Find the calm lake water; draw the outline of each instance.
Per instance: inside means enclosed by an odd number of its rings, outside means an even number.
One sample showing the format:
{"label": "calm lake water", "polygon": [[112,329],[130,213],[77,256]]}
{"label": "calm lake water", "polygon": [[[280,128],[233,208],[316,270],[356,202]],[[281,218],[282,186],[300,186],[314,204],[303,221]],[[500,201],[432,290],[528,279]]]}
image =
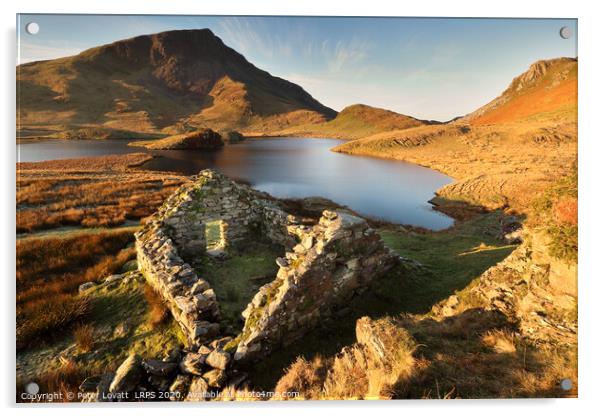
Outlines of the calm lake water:
{"label": "calm lake water", "polygon": [[23,162],[71,158],[146,151],[161,157],[152,160],[144,165],[146,169],[175,171],[189,175],[206,168],[215,169],[233,178],[246,181],[256,188],[277,197],[293,198],[313,196],[321,196],[347,206],[362,214],[398,223],[419,226],[437,230],[448,227],[454,223],[452,219],[434,210],[428,202],[438,188],[453,181],[450,177],[429,169],[404,162],[335,153],[329,150],[342,141],[332,139],[270,138],[247,141],[212,152],[186,151],[153,151],[127,146],[128,140],[76,141],[58,140],[34,141],[24,141],[17,145],[18,160]]}

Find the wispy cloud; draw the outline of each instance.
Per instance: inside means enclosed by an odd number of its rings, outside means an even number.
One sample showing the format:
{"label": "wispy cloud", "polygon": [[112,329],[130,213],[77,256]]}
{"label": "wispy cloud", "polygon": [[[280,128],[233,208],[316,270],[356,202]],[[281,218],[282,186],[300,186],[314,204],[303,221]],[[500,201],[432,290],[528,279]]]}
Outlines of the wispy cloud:
{"label": "wispy cloud", "polygon": [[291,57],[294,47],[279,37],[269,33],[268,31],[262,31],[256,30],[250,19],[245,19],[234,17],[229,17],[221,20],[219,26],[223,35],[225,42],[239,52],[245,55],[249,54],[254,55],[258,54],[265,58],[273,59],[279,57],[284,58]]}
{"label": "wispy cloud", "polygon": [[344,69],[348,69],[349,66],[358,64],[366,58],[369,47],[366,41],[358,41],[356,38],[348,42],[338,41],[332,48],[329,42],[324,42],[322,46],[322,51],[326,59],[328,70],[331,72],[339,72]]}

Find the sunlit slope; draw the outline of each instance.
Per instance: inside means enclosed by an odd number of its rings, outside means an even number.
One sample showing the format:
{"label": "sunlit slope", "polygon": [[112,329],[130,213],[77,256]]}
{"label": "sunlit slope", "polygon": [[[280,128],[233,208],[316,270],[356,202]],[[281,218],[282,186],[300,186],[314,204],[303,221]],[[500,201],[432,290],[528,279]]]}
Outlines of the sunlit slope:
{"label": "sunlit slope", "polygon": [[336,112],[322,105],[299,86],[261,70],[246,60],[243,56],[227,46],[208,29],[173,31],[137,37],[90,49],[72,57],[24,64],[17,67],[18,115],[18,129],[24,131],[59,131],[81,126],[144,132],[176,133],[201,127],[224,128],[245,128],[256,125],[263,129],[286,128],[293,119],[297,123],[324,122],[334,117]]}
{"label": "sunlit slope", "polygon": [[515,78],[507,89],[496,99],[467,116],[447,124],[416,127],[407,129],[384,132],[340,145],[334,150],[345,153],[367,155],[404,160],[437,169],[455,178],[456,182],[445,187],[439,191],[439,196],[451,200],[458,199],[488,207],[511,206],[520,210],[528,210],[535,196],[553,181],[568,173],[577,157],[577,61],[568,57],[534,63],[528,71]]}

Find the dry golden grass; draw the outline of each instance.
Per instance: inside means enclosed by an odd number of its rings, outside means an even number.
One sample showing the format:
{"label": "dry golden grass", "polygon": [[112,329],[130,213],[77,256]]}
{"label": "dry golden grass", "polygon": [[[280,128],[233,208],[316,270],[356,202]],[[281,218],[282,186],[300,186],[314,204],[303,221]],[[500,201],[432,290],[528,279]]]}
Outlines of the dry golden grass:
{"label": "dry golden grass", "polygon": [[[574,397],[577,391],[576,347],[555,347],[548,345],[535,345],[520,337],[500,314],[474,309],[441,320],[409,315],[395,322],[386,317],[373,322],[384,327],[374,339],[375,349],[365,340],[344,348],[336,357],[327,359],[318,357],[310,361],[300,358],[290,367],[278,383],[276,391],[298,391],[303,399],[418,399],[544,397]],[[567,378],[575,384],[571,391],[565,392],[560,387],[560,381]],[[378,352],[384,351],[384,360]]]}
{"label": "dry golden grass", "polygon": [[94,345],[94,333],[92,325],[88,324],[80,324],[75,327],[73,334],[77,348],[82,352],[87,352],[91,351]]}
{"label": "dry golden grass", "polygon": [[17,163],[17,170],[18,174],[27,171],[45,171],[47,170],[67,172],[88,172],[111,171],[125,171],[132,167],[141,165],[153,157],[146,153],[128,153],[130,154],[113,155],[79,158],[33,162],[21,162]]}
{"label": "dry golden grass", "polygon": [[86,227],[109,227],[122,224],[127,220],[138,220],[152,214],[169,194],[173,192],[184,180],[180,175],[135,170],[130,167],[147,161],[149,156],[142,154],[134,154],[55,161],[17,164],[17,232],[28,232],[67,225],[76,225]]}
{"label": "dry golden grass", "polygon": [[285,396],[287,392],[299,392],[303,395],[298,399],[313,400],[317,400],[321,398],[323,393],[323,384],[325,380],[328,368],[325,361],[322,357],[318,356],[309,361],[302,357],[298,357],[294,363],[287,369],[284,375],[278,382],[275,388],[275,392],[280,396]]}
{"label": "dry golden grass", "polygon": [[347,140],[353,140],[392,130],[401,130],[424,125],[431,123],[388,110],[361,104],[355,104],[345,108],[332,120],[326,122],[318,123],[314,122],[301,125],[297,124],[279,131],[272,132],[272,134],[279,135],[290,135],[310,137],[322,137],[337,138]]}
{"label": "dry golden grass", "polygon": [[47,337],[51,338],[53,334],[59,333],[84,316],[89,311],[88,302],[77,294],[78,286],[85,282],[98,280],[116,272],[128,261],[135,257],[134,247],[126,247],[133,239],[132,230],[115,230],[90,235],[86,234],[81,235],[34,238],[29,238],[17,240],[17,348],[21,349],[33,344],[41,342]]}
{"label": "dry golden grass", "polygon": [[149,286],[145,286],[144,292],[144,296],[148,305],[148,321],[152,328],[156,328],[162,325],[167,322],[170,316],[169,311],[165,303],[159,294],[155,291]]}
{"label": "dry golden grass", "polygon": [[[352,154],[367,155],[406,161],[436,169],[452,177],[457,181],[438,190],[437,195],[449,201],[460,201],[490,209],[509,206],[520,212],[527,212],[537,194],[549,187],[559,178],[569,173],[577,155],[577,123],[563,123],[552,125],[534,122],[530,123],[483,126],[455,125],[418,127],[406,130],[385,133],[345,143],[336,147],[335,151]],[[560,141],[546,141],[534,140],[540,136],[543,125],[550,135],[568,137]]]}
{"label": "dry golden grass", "polygon": [[[90,375],[83,367],[72,361],[67,361],[58,368],[53,370],[47,371],[34,378],[40,389],[39,393],[61,393],[62,401],[65,402],[74,401],[69,399],[69,395],[75,398],[77,395],[79,386],[84,379]],[[17,380],[17,402],[26,402],[21,397],[21,393],[25,392],[26,383],[22,380]],[[44,403],[48,400],[42,400]],[[29,383],[31,380],[27,380]]]}

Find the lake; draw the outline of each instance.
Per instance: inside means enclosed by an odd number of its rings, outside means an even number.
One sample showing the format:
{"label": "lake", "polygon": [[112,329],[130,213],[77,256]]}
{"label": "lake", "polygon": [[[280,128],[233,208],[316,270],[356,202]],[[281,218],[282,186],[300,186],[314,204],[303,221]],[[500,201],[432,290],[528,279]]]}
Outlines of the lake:
{"label": "lake", "polygon": [[451,178],[436,171],[405,162],[336,153],[329,150],[342,141],[331,139],[282,138],[252,139],[211,152],[189,151],[151,151],[146,149],[127,146],[128,140],[85,140],[75,141],[61,140],[23,141],[17,144],[17,160],[24,162],[139,152],[147,152],[160,157],[152,160],[143,165],[145,169],[174,171],[190,175],[206,168],[215,169],[235,179],[243,180],[258,189],[280,198],[296,198],[312,196],[321,196],[347,206],[359,213],[397,223],[417,226],[438,230],[446,228],[454,224],[452,219],[434,210],[428,202],[438,188],[452,182]]}

